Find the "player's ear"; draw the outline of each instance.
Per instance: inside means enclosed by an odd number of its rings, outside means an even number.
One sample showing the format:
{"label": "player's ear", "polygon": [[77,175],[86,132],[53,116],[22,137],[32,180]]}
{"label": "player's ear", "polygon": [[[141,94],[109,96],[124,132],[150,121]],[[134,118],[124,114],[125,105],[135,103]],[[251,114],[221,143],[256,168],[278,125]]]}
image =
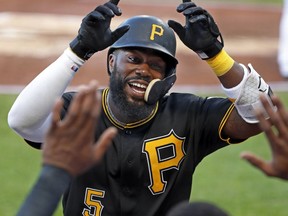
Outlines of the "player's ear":
{"label": "player's ear", "polygon": [[108,57],[108,64],[109,74],[113,73],[115,65],[116,59],[116,55],[113,53],[111,53]]}

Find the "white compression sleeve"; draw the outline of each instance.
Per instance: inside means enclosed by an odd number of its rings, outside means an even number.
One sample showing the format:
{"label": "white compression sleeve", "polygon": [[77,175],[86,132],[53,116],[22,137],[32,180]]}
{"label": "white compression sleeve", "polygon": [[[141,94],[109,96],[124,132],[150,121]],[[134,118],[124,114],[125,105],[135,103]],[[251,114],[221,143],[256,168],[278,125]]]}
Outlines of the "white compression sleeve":
{"label": "white compression sleeve", "polygon": [[75,73],[84,63],[84,61],[78,57],[68,48],[67,48],[61,56],[54,62],[50,65],[28,84],[19,95],[13,105],[8,115],[8,122],[9,126],[25,139],[36,142],[43,142],[45,134],[50,125],[50,115],[56,99],[62,95],[72,79],[73,79]]}

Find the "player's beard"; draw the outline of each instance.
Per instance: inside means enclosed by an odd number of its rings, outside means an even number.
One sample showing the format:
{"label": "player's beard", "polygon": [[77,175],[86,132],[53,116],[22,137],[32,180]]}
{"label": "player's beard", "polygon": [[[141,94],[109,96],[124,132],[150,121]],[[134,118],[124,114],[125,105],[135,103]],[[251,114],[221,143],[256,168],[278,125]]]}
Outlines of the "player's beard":
{"label": "player's beard", "polygon": [[124,116],[126,122],[124,123],[130,123],[141,120],[149,116],[153,110],[155,106],[156,105],[149,105],[145,102],[144,101],[140,103],[135,101],[136,102],[129,101],[124,91],[125,83],[125,82],[122,78],[117,72],[117,70],[115,70],[112,74],[111,72],[110,81],[110,96],[113,102],[113,103],[117,105],[117,109],[119,109],[121,114]]}

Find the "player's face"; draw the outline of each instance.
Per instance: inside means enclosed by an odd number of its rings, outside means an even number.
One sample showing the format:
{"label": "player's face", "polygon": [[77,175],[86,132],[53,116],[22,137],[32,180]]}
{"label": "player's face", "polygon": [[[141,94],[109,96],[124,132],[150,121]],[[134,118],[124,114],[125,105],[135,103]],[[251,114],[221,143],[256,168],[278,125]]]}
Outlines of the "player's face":
{"label": "player's face", "polygon": [[151,113],[155,106],[156,105],[149,105],[144,101],[144,97],[145,91],[150,81],[157,78],[161,79],[165,77],[166,64],[161,57],[152,53],[151,51],[145,50],[117,50],[110,56],[109,61],[109,65],[111,74],[110,81],[110,95],[112,100],[117,107],[120,111],[121,115],[125,116],[126,120],[129,119],[128,121],[136,121],[142,119],[146,117]]}
{"label": "player's face", "polygon": [[144,95],[147,87],[150,82],[154,79],[163,79],[165,75],[166,68],[166,64],[164,60],[158,55],[154,52],[148,49],[122,49],[116,51],[110,56],[111,76],[112,81],[118,78],[118,84],[115,82],[113,86],[109,85],[113,88],[114,85],[121,85],[121,87],[126,96],[126,100],[129,102],[144,105]]}

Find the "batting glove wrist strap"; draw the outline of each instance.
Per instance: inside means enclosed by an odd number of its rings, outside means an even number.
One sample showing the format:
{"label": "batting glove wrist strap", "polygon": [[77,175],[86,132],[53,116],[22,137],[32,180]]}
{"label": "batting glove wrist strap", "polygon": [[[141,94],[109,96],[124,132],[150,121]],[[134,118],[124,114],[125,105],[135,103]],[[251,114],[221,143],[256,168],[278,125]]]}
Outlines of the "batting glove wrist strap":
{"label": "batting glove wrist strap", "polygon": [[96,52],[84,46],[83,45],[81,42],[82,41],[78,38],[82,37],[78,35],[73,41],[69,44],[72,51],[80,58],[84,60],[87,60]]}

